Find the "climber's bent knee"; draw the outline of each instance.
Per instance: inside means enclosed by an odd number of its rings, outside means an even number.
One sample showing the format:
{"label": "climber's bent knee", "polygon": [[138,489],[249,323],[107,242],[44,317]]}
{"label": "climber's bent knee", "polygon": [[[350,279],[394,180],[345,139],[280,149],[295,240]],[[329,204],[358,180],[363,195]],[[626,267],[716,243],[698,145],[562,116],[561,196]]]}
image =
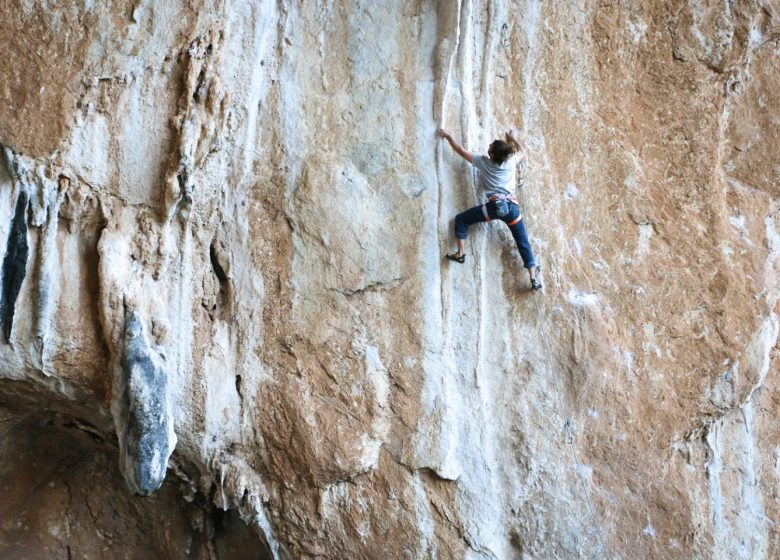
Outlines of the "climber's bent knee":
{"label": "climber's bent knee", "polygon": [[463,240],[467,239],[467,233],[469,225],[467,221],[465,216],[466,212],[458,214],[455,218],[454,233],[456,238]]}

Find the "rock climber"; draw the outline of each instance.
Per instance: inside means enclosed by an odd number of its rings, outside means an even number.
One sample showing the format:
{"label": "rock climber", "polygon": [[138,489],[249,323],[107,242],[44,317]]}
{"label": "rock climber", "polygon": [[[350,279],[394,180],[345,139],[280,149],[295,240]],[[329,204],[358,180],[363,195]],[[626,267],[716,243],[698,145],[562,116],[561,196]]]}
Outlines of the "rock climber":
{"label": "rock climber", "polygon": [[458,249],[456,253],[446,255],[448,259],[460,263],[465,263],[464,242],[470,225],[495,219],[501,219],[510,229],[530,278],[532,289],[537,290],[542,288],[539,273],[540,268],[535,262],[514,191],[514,168],[517,163],[524,163],[526,151],[524,143],[510,130],[505,135],[505,140],[495,140],[490,144],[487,156],[471,154],[456,142],[449,133],[442,129],[438,129],[437,133],[440,138],[446,139],[455,152],[469,162],[479,171],[478,178],[479,190],[486,198],[485,202],[457,215],[454,228]]}

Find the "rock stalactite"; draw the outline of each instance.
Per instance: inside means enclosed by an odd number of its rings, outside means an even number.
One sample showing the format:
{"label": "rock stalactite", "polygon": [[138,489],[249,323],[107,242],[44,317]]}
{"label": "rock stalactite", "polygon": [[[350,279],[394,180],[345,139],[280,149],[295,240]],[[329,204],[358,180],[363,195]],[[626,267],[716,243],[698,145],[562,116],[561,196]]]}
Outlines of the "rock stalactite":
{"label": "rock stalactite", "polygon": [[121,355],[114,384],[112,409],[120,450],[120,466],[129,488],[134,492],[143,496],[150,494],[159,488],[165,478],[168,460],[176,444],[167,368],[164,355],[150,344],[140,317],[132,311],[128,311],[121,346]]}
{"label": "rock stalactite", "polygon": [[2,267],[2,295],[0,299],[0,312],[2,319],[4,342],[10,342],[17,299],[26,275],[28,255],[27,227],[28,193],[22,189],[18,194],[12,221],[7,240],[5,254]]}

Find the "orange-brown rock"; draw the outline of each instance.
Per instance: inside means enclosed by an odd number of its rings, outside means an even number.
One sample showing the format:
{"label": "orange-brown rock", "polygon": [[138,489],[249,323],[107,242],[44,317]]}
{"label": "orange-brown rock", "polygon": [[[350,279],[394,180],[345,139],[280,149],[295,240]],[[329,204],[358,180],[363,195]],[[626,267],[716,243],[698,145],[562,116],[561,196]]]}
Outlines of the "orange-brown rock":
{"label": "orange-brown rock", "polygon": [[[777,353],[780,252],[780,5],[776,2],[537,2],[533,1],[377,2],[42,2],[15,0],[0,4],[0,214],[0,323],[0,487],[0,558],[310,558],[403,559],[662,558],[771,559],[780,556],[780,437]],[[529,151],[520,197],[532,245],[543,267],[544,291],[532,292],[509,232],[496,222],[471,228],[463,266],[443,259],[454,247],[453,216],[481,200],[470,167],[434,135],[442,126],[476,154],[512,125],[525,131]]]}

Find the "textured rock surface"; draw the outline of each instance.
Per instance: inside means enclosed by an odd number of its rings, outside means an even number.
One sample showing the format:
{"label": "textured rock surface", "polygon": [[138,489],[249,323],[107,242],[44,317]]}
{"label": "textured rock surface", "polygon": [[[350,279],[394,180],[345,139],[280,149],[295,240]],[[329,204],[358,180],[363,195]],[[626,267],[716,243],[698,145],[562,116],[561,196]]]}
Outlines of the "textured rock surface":
{"label": "textured rock surface", "polygon": [[120,464],[129,486],[137,494],[147,496],[159,488],[165,477],[167,464],[176,442],[168,380],[169,374],[166,368],[165,359],[158,350],[150,347],[141,318],[129,310],[126,319],[123,344],[119,366],[113,385],[113,415],[120,448]]}
{"label": "textured rock surface", "polygon": [[[0,3],[0,66],[0,140],[6,156],[0,168],[0,244],[3,249],[0,362],[2,520],[0,553],[3,557],[230,558],[774,558],[780,554],[780,437],[777,357],[780,177],[780,7],[777,2],[391,2],[378,9],[376,2],[41,2],[14,0]],[[433,138],[443,125],[477,152],[509,124],[527,131],[530,154],[524,193],[531,240],[545,267],[545,293],[530,293],[509,233],[494,224],[472,231],[466,266],[446,266],[454,214],[475,202],[469,167]],[[122,401],[132,353],[148,365],[154,391]],[[155,488],[173,442],[165,483],[148,498],[133,496]]]}

